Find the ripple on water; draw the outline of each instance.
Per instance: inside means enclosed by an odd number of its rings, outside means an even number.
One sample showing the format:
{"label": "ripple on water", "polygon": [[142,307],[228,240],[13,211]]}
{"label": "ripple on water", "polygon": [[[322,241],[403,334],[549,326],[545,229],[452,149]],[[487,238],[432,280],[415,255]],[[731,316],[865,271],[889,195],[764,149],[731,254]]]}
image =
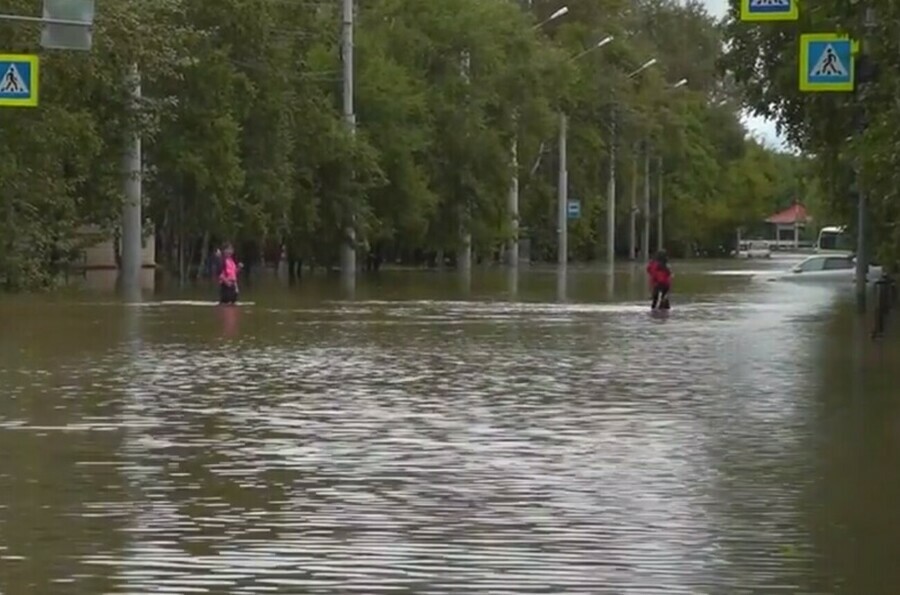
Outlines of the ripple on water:
{"label": "ripple on water", "polygon": [[[114,466],[127,482],[127,498],[105,499],[78,493],[82,516],[116,521],[124,546],[82,556],[80,565],[114,574],[118,592],[237,593],[733,593],[796,588],[797,567],[778,554],[779,545],[807,540],[795,503],[802,484],[803,386],[789,360],[771,358],[772,341],[785,354],[800,353],[813,336],[799,330],[790,318],[811,308],[757,303],[687,303],[662,322],[649,318],[644,305],[565,305],[452,302],[371,302],[342,306],[342,315],[259,310],[295,333],[291,340],[265,346],[149,342],[112,355],[82,374],[116,378],[115,416],[52,427],[3,418],[0,431],[51,432],[61,440],[73,432],[117,431],[122,441],[104,460],[78,460],[85,474]],[[66,389],[65,400],[88,398],[93,388],[77,381]],[[364,334],[360,329],[378,322],[385,328]],[[400,334],[384,323],[407,323]],[[324,329],[311,334],[303,323]]]}

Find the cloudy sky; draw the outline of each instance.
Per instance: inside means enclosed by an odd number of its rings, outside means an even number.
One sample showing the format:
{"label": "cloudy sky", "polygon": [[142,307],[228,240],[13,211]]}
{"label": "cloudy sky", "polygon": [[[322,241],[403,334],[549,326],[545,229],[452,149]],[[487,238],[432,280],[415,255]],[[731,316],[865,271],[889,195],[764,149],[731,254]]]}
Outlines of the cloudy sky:
{"label": "cloudy sky", "polygon": [[[745,117],[745,125],[752,134],[767,144],[775,148],[786,148],[785,142],[777,133],[776,128],[774,123],[757,117]],[[704,0],[710,12],[716,16],[724,16],[728,2],[728,0]]]}

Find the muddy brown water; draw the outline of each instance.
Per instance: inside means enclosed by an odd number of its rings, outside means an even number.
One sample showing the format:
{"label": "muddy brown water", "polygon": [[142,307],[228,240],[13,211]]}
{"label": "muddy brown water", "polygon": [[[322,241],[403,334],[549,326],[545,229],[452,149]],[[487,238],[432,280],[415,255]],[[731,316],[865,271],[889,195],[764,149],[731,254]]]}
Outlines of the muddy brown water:
{"label": "muddy brown water", "polygon": [[[895,593],[900,589],[900,485],[899,330],[878,344],[867,338],[871,323],[855,317],[847,288],[761,282],[736,263],[687,263],[676,268],[674,308],[666,317],[649,315],[642,272],[624,265],[613,275],[571,266],[564,276],[551,269],[477,271],[467,280],[453,273],[388,272],[360,279],[351,297],[329,280],[308,280],[291,289],[267,280],[245,288],[243,308],[210,307],[211,288],[161,292],[135,307],[97,291],[0,299],[0,594],[186,593],[582,593],[586,594]],[[780,260],[753,268],[785,268]]]}

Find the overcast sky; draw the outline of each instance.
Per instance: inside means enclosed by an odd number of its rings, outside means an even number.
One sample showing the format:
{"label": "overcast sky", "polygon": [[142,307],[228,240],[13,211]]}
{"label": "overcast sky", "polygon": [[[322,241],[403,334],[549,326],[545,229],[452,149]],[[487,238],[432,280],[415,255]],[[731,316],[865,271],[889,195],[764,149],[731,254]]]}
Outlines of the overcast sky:
{"label": "overcast sky", "polygon": [[[781,137],[777,134],[774,122],[756,117],[745,117],[745,125],[753,135],[772,147],[786,149],[786,145]],[[718,17],[724,16],[728,4],[728,0],[704,0],[711,14]]]}

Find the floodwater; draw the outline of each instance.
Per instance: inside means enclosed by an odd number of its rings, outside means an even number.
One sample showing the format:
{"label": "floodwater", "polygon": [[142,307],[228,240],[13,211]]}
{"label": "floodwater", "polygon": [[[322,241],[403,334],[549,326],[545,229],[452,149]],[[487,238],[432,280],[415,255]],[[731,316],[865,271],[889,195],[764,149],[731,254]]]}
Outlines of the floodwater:
{"label": "floodwater", "polygon": [[677,264],[673,309],[667,316],[650,316],[641,269],[624,266],[614,274],[571,267],[564,275],[550,269],[480,271],[463,280],[454,273],[387,272],[360,280],[352,297],[328,280],[311,280],[289,289],[270,281],[245,288],[246,307],[218,308],[189,300],[209,299],[212,288],[150,296],[143,305],[124,305],[102,293],[0,298],[0,593],[44,595],[122,593],[418,593],[683,594],[802,593],[886,594],[900,592],[900,458],[900,391],[895,380],[900,356],[900,327],[880,343],[870,340],[871,320],[858,320],[846,289],[761,282],[735,271],[736,263]]}

